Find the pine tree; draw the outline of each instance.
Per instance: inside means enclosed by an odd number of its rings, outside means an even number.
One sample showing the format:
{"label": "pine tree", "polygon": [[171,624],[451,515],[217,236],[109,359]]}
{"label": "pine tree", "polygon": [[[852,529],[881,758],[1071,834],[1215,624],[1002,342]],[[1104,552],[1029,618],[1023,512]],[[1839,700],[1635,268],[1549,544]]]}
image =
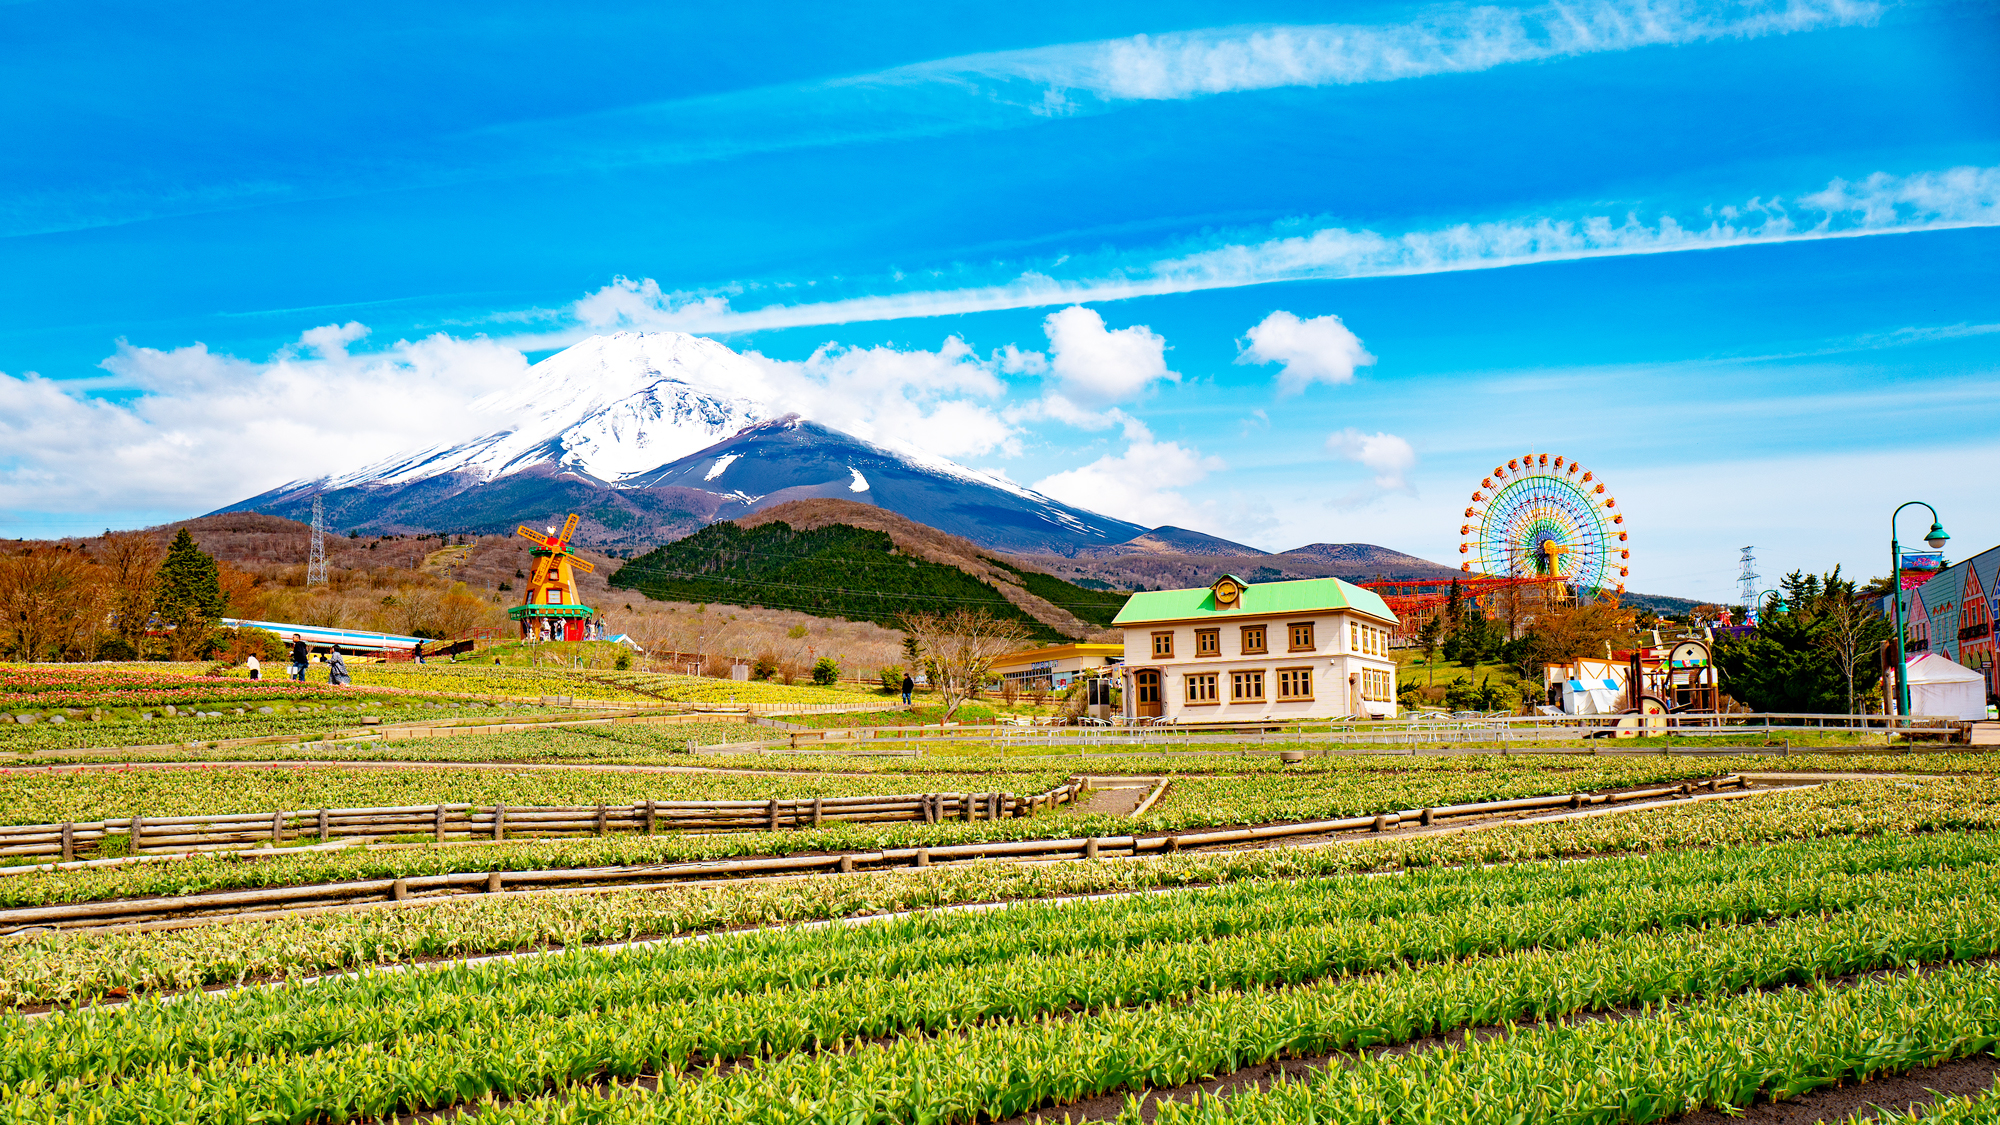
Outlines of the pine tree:
{"label": "pine tree", "polygon": [[204,641],[224,610],[217,565],[213,557],[201,551],[188,530],[184,526],[178,533],[158,571],[156,609],[162,619],[174,629],[172,642],[175,659],[184,659],[198,642]]}

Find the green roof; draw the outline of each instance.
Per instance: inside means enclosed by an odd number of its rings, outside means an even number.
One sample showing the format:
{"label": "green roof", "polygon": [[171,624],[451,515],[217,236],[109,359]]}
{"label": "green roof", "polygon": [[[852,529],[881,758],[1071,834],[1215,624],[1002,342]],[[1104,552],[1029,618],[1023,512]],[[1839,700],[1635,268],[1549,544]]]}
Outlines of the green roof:
{"label": "green roof", "polygon": [[1381,597],[1374,592],[1335,578],[1245,584],[1236,609],[1217,609],[1211,587],[1133,593],[1112,624],[1118,626],[1206,618],[1227,618],[1349,609],[1393,622],[1396,618]]}

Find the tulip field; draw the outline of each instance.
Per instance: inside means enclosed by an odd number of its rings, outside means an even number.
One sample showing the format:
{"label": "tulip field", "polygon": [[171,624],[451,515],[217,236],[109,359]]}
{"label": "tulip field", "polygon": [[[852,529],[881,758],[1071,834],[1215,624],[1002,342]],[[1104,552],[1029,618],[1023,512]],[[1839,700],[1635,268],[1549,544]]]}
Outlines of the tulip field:
{"label": "tulip field", "polygon": [[[733,831],[627,829],[580,836],[468,839],[115,858],[61,866],[22,856],[1,867],[0,988],[0,1123],[309,1123],[450,1117],[505,1123],[984,1122],[1652,1122],[1794,1098],[1829,1123],[2000,1122],[2000,760],[1971,754],[1325,756],[1291,764],[1250,752],[1102,756],[961,746],[914,756],[701,755],[690,749],[756,736],[739,718],[577,720],[542,696],[682,706],[754,690],[774,702],[838,702],[827,689],[503,666],[359,666],[354,687],[250,682],[193,668],[0,666],[0,746],[30,768],[0,768],[0,827],[360,807],[559,806],[945,793],[1041,793],[1081,775],[1129,775],[1131,801],[1027,809],[1034,815]],[[1345,818],[1494,800],[1631,790],[1769,770],[1838,772],[1771,792],[1721,792],[1565,819],[1353,834],[1330,841],[1093,859],[1096,839]],[[676,864],[820,855],[826,874],[543,891],[533,875]],[[342,906],[122,925],[35,919],[160,915],[152,899],[232,892],[258,901],[373,880],[397,888]],[[1070,860],[928,862],[926,848],[1080,836],[1093,845]],[[433,723],[570,720],[505,732],[230,745],[229,737],[353,735],[361,713],[396,731]],[[1928,1073],[1959,1075],[1951,1097],[1921,1094]],[[838,856],[907,857],[866,871]],[[1864,1111],[1870,1090],[1902,1091]]]}
{"label": "tulip field", "polygon": [[[605,902],[500,900],[398,911],[395,922],[346,913],[163,934],[41,935],[0,946],[0,973],[10,1004],[56,1004],[50,1015],[8,1018],[0,1045],[5,1121],[340,1122],[446,1110],[497,1121],[980,1121],[1078,1110],[1105,1120],[1404,1121],[1642,1121],[1790,1096],[1989,1052],[2000,1027],[2000,837],[1945,828],[1937,813],[1980,796],[1972,786],[1933,796],[1923,832],[1875,785],[1794,807],[1777,797],[1632,814],[1624,847],[1609,847],[1612,820],[1502,830],[1388,852],[1199,857],[1033,867],[997,864],[841,881],[622,893]],[[436,955],[447,933],[455,951],[549,949],[535,957],[313,979],[313,973]],[[926,911],[853,925],[801,929],[768,923],[965,902],[1111,892],[976,912]],[[1298,1080],[1199,1096],[1185,1085],[1282,1058],[1311,1064]],[[592,948],[589,940],[708,930],[707,939]],[[277,985],[175,997],[172,988],[260,978]],[[131,1001],[101,1008],[65,1006],[108,993]],[[1599,856],[1586,864],[1537,862],[1535,855]],[[1477,839],[1514,862],[1478,862]],[[1370,864],[1395,878],[1356,878]]]}

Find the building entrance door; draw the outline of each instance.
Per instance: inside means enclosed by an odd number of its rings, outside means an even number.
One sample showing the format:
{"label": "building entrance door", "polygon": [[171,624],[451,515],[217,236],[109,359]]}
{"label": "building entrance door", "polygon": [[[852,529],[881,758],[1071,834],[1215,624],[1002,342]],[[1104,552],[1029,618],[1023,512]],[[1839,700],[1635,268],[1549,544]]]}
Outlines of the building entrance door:
{"label": "building entrance door", "polygon": [[1140,671],[1134,673],[1135,709],[1134,714],[1138,717],[1158,717],[1162,715],[1161,689],[1161,674],[1157,671]]}

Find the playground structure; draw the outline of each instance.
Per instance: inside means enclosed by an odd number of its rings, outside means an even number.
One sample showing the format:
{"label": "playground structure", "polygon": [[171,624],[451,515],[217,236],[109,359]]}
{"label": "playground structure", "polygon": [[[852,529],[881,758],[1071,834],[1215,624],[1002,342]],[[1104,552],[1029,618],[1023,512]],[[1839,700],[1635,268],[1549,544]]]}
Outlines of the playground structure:
{"label": "playground structure", "polygon": [[1479,482],[1460,528],[1464,573],[1519,581],[1523,593],[1545,602],[1563,604],[1593,600],[1607,592],[1622,596],[1630,557],[1623,517],[1605,485],[1576,461],[1543,453],[1510,459]]}
{"label": "playground structure", "polygon": [[596,611],[580,601],[574,571],[593,573],[595,565],[571,552],[569,543],[581,518],[575,513],[570,513],[559,532],[550,527],[545,535],[526,526],[518,526],[516,534],[539,544],[531,553],[534,559],[523,603],[508,610],[508,615],[519,623],[523,640],[576,641],[590,639]]}
{"label": "playground structure", "polygon": [[1619,716],[1616,726],[1619,737],[1629,737],[1655,729],[1715,723],[1722,712],[1720,679],[1707,641],[1687,636],[1669,643],[1612,654],[1612,660],[1587,659],[1548,665],[1544,672],[1551,714]]}

